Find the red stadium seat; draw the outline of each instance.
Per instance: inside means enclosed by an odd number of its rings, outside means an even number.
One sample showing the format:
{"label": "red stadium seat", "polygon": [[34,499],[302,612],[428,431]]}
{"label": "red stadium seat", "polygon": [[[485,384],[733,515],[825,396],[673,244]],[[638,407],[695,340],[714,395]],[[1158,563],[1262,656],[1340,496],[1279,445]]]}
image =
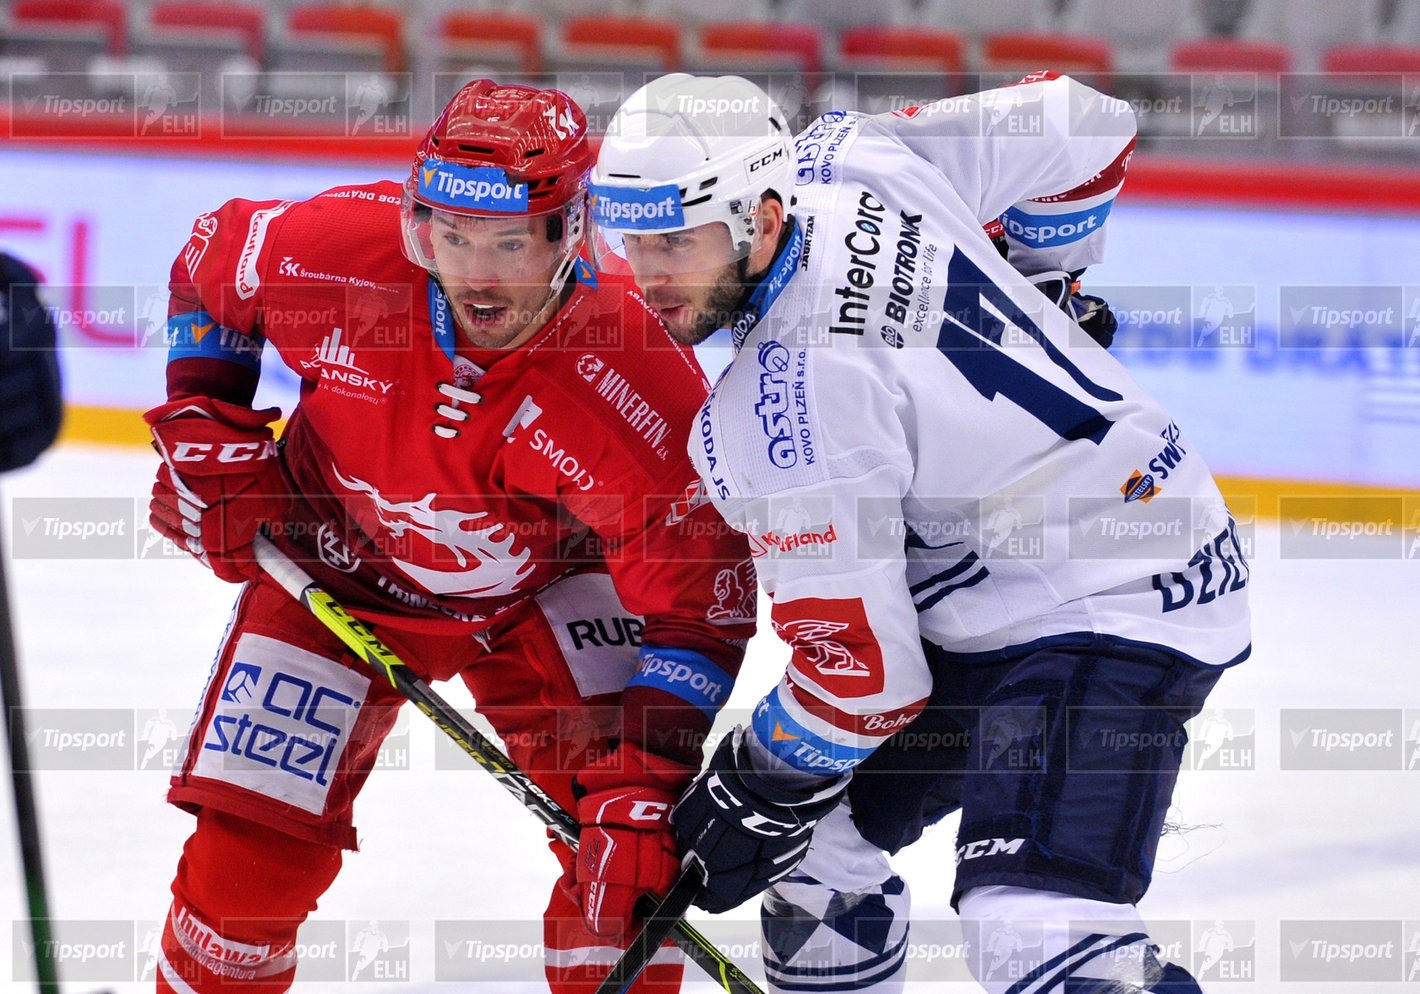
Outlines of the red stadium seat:
{"label": "red stadium seat", "polygon": [[680,28],[673,21],[630,17],[574,17],[564,22],[557,54],[559,60],[574,60],[580,63],[603,63],[609,68],[645,68],[666,72],[677,70],[680,64],[682,39]]}
{"label": "red stadium seat", "polygon": [[965,71],[965,42],[961,36],[949,32],[905,27],[883,26],[865,26],[847,30],[840,36],[839,59],[846,66],[870,65],[887,69],[930,69],[944,73],[959,73]]}
{"label": "red stadium seat", "polygon": [[439,34],[448,54],[455,49],[464,49],[472,57],[486,60],[497,52],[505,53],[518,65],[518,71],[525,73],[541,72],[541,46],[542,24],[537,18],[499,11],[477,12],[449,12],[440,20]]}
{"label": "red stadium seat", "polygon": [[333,36],[373,42],[383,49],[383,69],[388,72],[403,72],[406,64],[403,36],[403,19],[396,10],[374,6],[331,4],[295,7],[287,15],[287,31],[294,36]]}
{"label": "red stadium seat", "polygon": [[1323,70],[1328,73],[1347,74],[1376,74],[1381,75],[1420,74],[1420,48],[1413,47],[1365,46],[1339,46],[1327,50],[1323,56]]}
{"label": "red stadium seat", "polygon": [[246,53],[259,64],[263,60],[265,52],[265,8],[256,4],[226,3],[213,0],[159,0],[150,8],[148,22],[152,28],[179,29],[185,32],[238,32],[245,40]]}
{"label": "red stadium seat", "polygon": [[748,68],[779,62],[788,63],[801,72],[817,73],[822,71],[822,37],[817,29],[808,25],[753,22],[721,22],[707,25],[699,33],[700,56],[709,64],[743,59]]}
{"label": "red stadium seat", "polygon": [[1106,40],[1091,37],[1029,33],[1010,33],[989,36],[983,41],[981,51],[982,69],[990,71],[1031,71],[1047,69],[1064,73],[1110,73],[1113,68],[1113,48]]}
{"label": "red stadium seat", "polygon": [[1279,43],[1228,38],[1201,38],[1177,43],[1171,50],[1170,65],[1173,70],[1181,72],[1255,72],[1267,75],[1274,75],[1291,71],[1293,60],[1291,49]]}
{"label": "red stadium seat", "polygon": [[10,16],[15,25],[36,28],[62,27],[84,31],[97,30],[104,36],[108,53],[112,55],[127,55],[127,14],[125,5],[111,0],[16,0],[11,9]]}

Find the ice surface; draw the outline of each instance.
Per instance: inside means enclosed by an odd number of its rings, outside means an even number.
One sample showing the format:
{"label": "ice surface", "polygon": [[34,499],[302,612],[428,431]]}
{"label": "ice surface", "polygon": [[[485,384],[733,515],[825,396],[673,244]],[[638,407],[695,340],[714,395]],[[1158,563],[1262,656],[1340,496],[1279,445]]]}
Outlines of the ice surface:
{"label": "ice surface", "polygon": [[[1254,937],[1253,981],[1214,983],[1209,990],[1322,994],[1394,992],[1410,985],[1282,982],[1282,920],[1379,919],[1403,923],[1407,946],[1420,928],[1420,763],[1387,771],[1361,773],[1282,770],[1282,708],[1402,709],[1407,740],[1420,713],[1420,561],[1281,559],[1279,526],[1259,524],[1253,558],[1254,652],[1251,660],[1225,675],[1210,701],[1231,718],[1236,735],[1255,722],[1254,769],[1185,772],[1176,795],[1175,820],[1191,829],[1165,838],[1154,885],[1141,910],[1182,937],[1194,956],[1203,931],[1222,920],[1242,944]],[[537,940],[539,916],[555,873],[538,824],[473,765],[449,770],[427,719],[408,708],[408,768],[376,771],[355,809],[362,842],[314,917],[324,925],[312,944],[340,935],[346,978],[356,967],[361,939],[375,923],[395,945],[408,941],[407,978],[301,982],[298,989],[402,992],[542,989],[512,979],[528,975],[526,964],[488,968],[486,984],[436,982],[436,923],[474,919],[513,921],[516,934]],[[130,709],[136,738],[159,725],[160,708],[181,734],[203,684],[235,590],[187,559],[56,560],[12,557],[5,561],[18,630],[26,704],[31,709]],[[44,770],[37,777],[52,909],[61,937],[85,935],[86,922],[130,923],[136,947],[122,965],[89,964],[89,975],[69,971],[66,991],[151,991],[153,982],[131,980],[147,966],[144,950],[168,904],[167,887],[191,818],[163,803],[170,746],[151,730],[124,770]],[[92,497],[130,499],[141,523],[154,457],[135,450],[66,446],[0,481],[7,543],[24,523],[11,507],[14,498]],[[922,936],[945,934],[955,927],[947,901],[953,875],[953,819],[894,860],[911,885]],[[0,791],[9,859],[0,859],[0,917],[13,922],[11,939],[0,938],[0,989],[28,989],[15,978],[26,953],[8,777]],[[750,664],[729,706],[746,708],[778,678],[786,653],[770,633],[751,644]],[[742,964],[754,967],[755,912],[747,907],[706,928],[735,941]],[[687,990],[713,990],[689,967]],[[441,688],[455,704],[470,705],[461,687]],[[930,989],[972,991],[975,985],[951,980]],[[1420,956],[1420,947],[1401,951],[1406,971]],[[148,740],[161,746],[142,770]]]}

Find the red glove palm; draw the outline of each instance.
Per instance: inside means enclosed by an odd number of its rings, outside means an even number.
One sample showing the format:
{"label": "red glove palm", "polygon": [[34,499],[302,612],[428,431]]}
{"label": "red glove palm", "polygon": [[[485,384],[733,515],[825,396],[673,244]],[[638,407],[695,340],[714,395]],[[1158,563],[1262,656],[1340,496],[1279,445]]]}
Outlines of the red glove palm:
{"label": "red glove palm", "polygon": [[251,544],[262,523],[283,518],[289,509],[291,488],[281,469],[270,423],[280,416],[279,409],[254,410],[215,399],[193,398],[164,404],[144,413],[163,461],[159,467],[150,505],[150,523],[156,531],[193,553],[223,579],[234,583],[256,578],[260,571],[254,560]]}
{"label": "red glove palm", "polygon": [[578,819],[582,827],[576,864],[577,894],[587,929],[599,937],[620,938],[636,919],[634,904],[643,893],[664,894],[674,882],[680,871],[674,832],[668,821],[672,806],[694,775],[696,769],[644,751],[624,742],[615,753],[578,773],[575,783]]}

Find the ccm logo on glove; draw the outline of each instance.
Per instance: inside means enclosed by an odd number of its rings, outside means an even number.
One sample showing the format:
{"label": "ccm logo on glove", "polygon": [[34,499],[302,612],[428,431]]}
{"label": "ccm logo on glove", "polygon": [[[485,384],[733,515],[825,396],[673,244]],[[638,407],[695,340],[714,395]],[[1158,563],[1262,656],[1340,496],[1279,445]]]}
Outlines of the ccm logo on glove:
{"label": "ccm logo on glove", "polygon": [[[226,463],[234,463],[274,457],[279,449],[274,439],[262,442],[224,443],[217,452],[216,461]],[[210,443],[180,442],[174,448],[172,456],[173,462],[199,462],[207,460],[212,454],[214,446]]]}
{"label": "ccm logo on glove", "polygon": [[670,804],[658,801],[646,801],[642,800],[634,803],[628,815],[631,820],[652,822],[664,820],[670,809]]}

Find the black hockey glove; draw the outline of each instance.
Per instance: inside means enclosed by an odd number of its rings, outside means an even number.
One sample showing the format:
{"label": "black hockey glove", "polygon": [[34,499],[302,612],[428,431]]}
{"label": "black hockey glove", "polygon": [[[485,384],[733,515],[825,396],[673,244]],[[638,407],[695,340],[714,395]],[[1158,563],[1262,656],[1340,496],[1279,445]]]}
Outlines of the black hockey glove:
{"label": "black hockey glove", "polygon": [[1111,346],[1117,327],[1117,321],[1107,302],[1100,297],[1076,292],[1067,300],[1068,308],[1067,313],[1071,314],[1080,328],[1106,349]]}
{"label": "black hockey glove", "polygon": [[54,440],[61,426],[62,402],[56,348],[56,330],[51,314],[37,295],[38,276],[26,265],[13,257],[0,252],[0,473],[32,463]]}
{"label": "black hockey glove", "polygon": [[695,904],[713,914],[726,911],[757,895],[794,868],[806,855],[814,825],[838,804],[848,781],[846,776],[833,777],[814,790],[790,790],[775,785],[752,769],[745,738],[748,733],[741,725],[719,745],[705,769],[680,798],[671,815],[681,853],[695,853],[704,864],[708,879]]}
{"label": "black hockey glove", "polygon": [[1082,294],[1076,289],[1082,270],[1073,274],[1060,271],[1046,272],[1029,277],[1030,281],[1049,299],[1064,311],[1083,330],[1095,341],[1107,349],[1111,345],[1117,328],[1117,322],[1106,301],[1097,296]]}

